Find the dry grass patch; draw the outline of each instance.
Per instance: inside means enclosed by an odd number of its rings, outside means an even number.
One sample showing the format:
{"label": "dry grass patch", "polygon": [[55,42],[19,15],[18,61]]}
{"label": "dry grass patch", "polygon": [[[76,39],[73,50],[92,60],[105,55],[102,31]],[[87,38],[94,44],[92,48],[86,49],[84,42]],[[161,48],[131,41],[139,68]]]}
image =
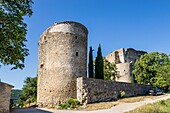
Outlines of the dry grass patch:
{"label": "dry grass patch", "polygon": [[95,110],[108,109],[114,106],[118,105],[118,102],[99,102],[101,103],[96,103],[88,104],[86,108],[79,108],[79,110],[81,110],[90,111]]}
{"label": "dry grass patch", "polygon": [[142,101],[146,99],[152,99],[156,97],[154,96],[139,96],[137,97],[133,97],[125,98],[118,100],[118,102],[131,103]]}

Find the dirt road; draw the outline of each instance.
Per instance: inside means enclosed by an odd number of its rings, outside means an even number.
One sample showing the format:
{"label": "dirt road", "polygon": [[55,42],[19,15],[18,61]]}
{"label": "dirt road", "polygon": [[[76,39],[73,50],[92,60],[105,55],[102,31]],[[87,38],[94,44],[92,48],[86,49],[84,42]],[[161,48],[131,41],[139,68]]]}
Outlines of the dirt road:
{"label": "dirt road", "polygon": [[10,113],[122,113],[132,110],[136,108],[144,105],[149,103],[153,103],[160,100],[165,100],[170,98],[170,94],[165,94],[167,95],[162,95],[155,97],[157,98],[151,99],[146,99],[143,101],[131,103],[120,103],[120,104],[109,109],[100,110],[92,111],[83,111],[67,110],[62,110],[46,109],[37,109],[33,108],[23,109],[17,109]]}

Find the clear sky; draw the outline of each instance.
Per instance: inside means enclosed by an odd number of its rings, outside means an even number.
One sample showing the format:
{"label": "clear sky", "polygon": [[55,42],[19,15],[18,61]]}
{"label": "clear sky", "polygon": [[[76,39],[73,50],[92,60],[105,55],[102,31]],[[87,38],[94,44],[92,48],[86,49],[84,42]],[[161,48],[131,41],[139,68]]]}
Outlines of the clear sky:
{"label": "clear sky", "polygon": [[101,44],[103,56],[105,56],[110,53],[110,52],[123,47],[126,48],[133,48],[139,50],[143,50],[149,52],[155,52],[153,51],[164,52],[170,55],[170,0],[34,0],[33,9],[34,13],[30,18],[26,17],[24,21],[27,23],[28,27],[27,26],[28,32],[26,37],[28,41],[26,44],[30,54],[26,59],[25,64],[25,68],[22,70],[10,70],[11,66],[1,66],[0,71],[0,75],[1,81],[14,85],[16,89],[21,89],[24,81],[26,77],[35,77],[37,73],[38,51],[38,41],[41,34],[49,27],[55,22],[70,21],[74,21],[79,22],[86,26],[89,32],[88,39],[88,47],[91,46],[94,48],[94,56],[96,56],[97,48],[99,43]]}

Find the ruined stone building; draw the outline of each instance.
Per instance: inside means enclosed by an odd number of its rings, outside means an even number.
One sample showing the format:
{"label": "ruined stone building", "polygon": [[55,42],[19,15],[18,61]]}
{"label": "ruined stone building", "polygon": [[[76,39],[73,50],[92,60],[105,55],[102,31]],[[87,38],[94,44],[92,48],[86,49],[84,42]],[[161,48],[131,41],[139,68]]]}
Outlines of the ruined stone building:
{"label": "ruined stone building", "polygon": [[125,97],[139,95],[144,94],[148,91],[151,86],[126,83],[131,81],[131,71],[135,61],[142,55],[146,53],[142,51],[137,51],[130,48],[126,50],[126,51],[122,48],[109,54],[106,58],[111,62],[115,63],[118,69],[119,73],[119,78],[117,78],[117,81],[122,81],[124,82],[119,82],[103,80],[100,79],[86,78],[87,72],[87,48],[88,32],[87,28],[83,25],[79,23],[75,22],[65,21],[67,22],[56,23],[43,32],[44,33],[40,36],[38,52],[38,78],[37,99],[37,103],[39,107],[53,107],[57,104],[65,102],[67,99],[72,98],[78,99],[82,103],[88,103],[93,102],[106,101],[110,100],[117,99],[121,91],[125,91]]}
{"label": "ruined stone building", "polygon": [[8,84],[3,82],[0,82],[0,113],[9,113],[10,103],[11,90],[14,86]]}
{"label": "ruined stone building", "polygon": [[127,48],[125,52],[124,48],[119,48],[121,49],[112,52],[105,57],[108,61],[116,64],[117,70],[117,74],[116,81],[122,82],[126,82],[133,83],[134,79],[132,73],[133,68],[134,70],[134,65],[137,59],[139,59],[141,55],[143,55],[147,53],[148,52],[136,50],[132,48]]}
{"label": "ruined stone building", "polygon": [[66,99],[71,98],[76,98],[77,94],[76,85],[76,78],[79,77],[86,77],[87,65],[87,41],[88,31],[86,27],[79,23],[75,22],[71,22],[65,21],[67,22],[56,23],[52,26],[45,30],[41,36],[38,45],[39,45],[38,52],[38,88],[37,101],[38,105],[43,107],[51,105],[52,106],[57,103],[64,102]]}

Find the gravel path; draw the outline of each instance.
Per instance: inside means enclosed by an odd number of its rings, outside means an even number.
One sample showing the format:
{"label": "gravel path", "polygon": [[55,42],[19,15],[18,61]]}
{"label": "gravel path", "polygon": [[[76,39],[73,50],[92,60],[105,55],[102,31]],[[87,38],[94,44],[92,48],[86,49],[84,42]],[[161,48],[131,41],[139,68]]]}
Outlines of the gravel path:
{"label": "gravel path", "polygon": [[100,110],[92,111],[83,111],[67,110],[62,110],[46,109],[43,108],[39,109],[32,108],[22,109],[17,109],[10,113],[123,113],[134,109],[138,107],[142,106],[146,104],[153,103],[160,100],[165,100],[170,98],[170,94],[167,94],[165,95],[158,96],[154,99],[146,99],[143,101],[131,103],[120,103],[120,104],[109,109]]}

